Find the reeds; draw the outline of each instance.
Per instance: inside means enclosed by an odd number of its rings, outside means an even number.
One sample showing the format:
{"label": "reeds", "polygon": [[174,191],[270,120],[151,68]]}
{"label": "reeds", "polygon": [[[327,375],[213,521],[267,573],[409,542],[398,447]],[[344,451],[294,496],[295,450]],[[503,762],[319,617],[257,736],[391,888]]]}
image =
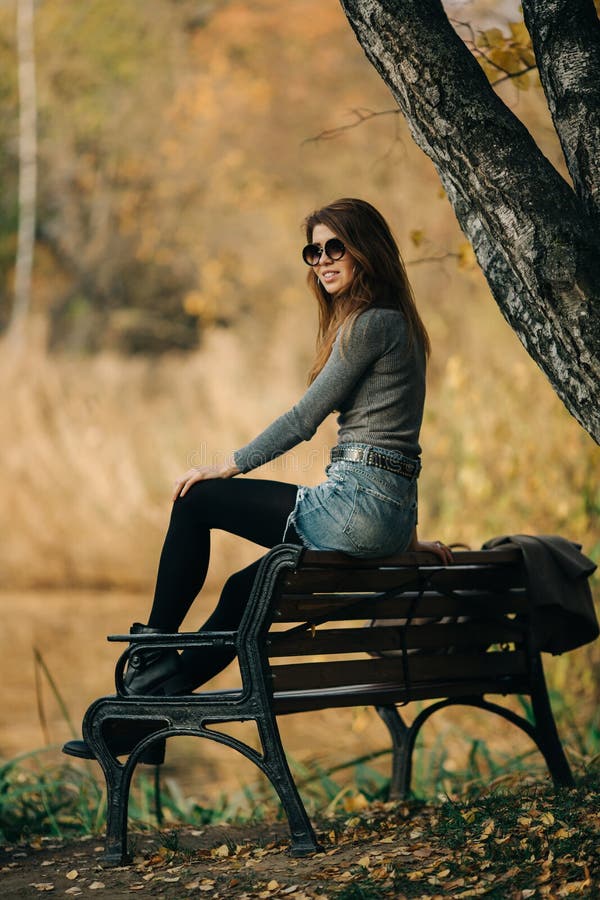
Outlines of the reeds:
{"label": "reeds", "polygon": [[[0,525],[3,536],[0,553],[4,587],[84,587],[150,589],[169,513],[172,481],[190,465],[218,460],[251,438],[295,401],[303,390],[306,348],[286,346],[276,331],[262,353],[228,331],[215,331],[196,355],[149,360],[105,354],[92,358],[49,357],[40,351],[15,364],[6,355],[0,358],[0,376],[4,389],[0,427],[6,438],[0,451]],[[559,533],[579,541],[590,555],[600,558],[600,450],[569,415],[520,347],[502,331],[499,338],[507,345],[483,364],[487,336],[483,328],[482,349],[452,353],[448,358],[433,357],[422,440],[424,468],[420,483],[420,522],[422,535],[477,545],[493,535],[509,532]],[[251,475],[312,484],[322,479],[329,446],[335,442],[335,424],[329,420],[310,444],[304,444]],[[217,534],[217,557],[223,564],[211,567],[212,587],[219,585],[234,559],[242,565],[256,556],[251,547],[238,540]]]}

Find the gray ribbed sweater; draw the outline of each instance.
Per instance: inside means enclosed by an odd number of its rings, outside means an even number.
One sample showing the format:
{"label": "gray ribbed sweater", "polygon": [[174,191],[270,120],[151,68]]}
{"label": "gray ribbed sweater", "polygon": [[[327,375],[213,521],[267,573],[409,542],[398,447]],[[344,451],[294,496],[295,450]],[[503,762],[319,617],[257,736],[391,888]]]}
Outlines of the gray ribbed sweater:
{"label": "gray ribbed sweater", "polygon": [[325,418],[334,410],[338,410],[338,443],[352,441],[400,451],[414,458],[420,454],[419,435],[422,420],[425,391],[425,356],[421,346],[407,347],[407,332],[403,314],[394,309],[370,308],[355,320],[349,335],[346,329],[341,346],[339,330],[326,364],[300,400],[249,443],[234,452],[235,463],[243,474],[279,456],[302,441],[308,441]]}

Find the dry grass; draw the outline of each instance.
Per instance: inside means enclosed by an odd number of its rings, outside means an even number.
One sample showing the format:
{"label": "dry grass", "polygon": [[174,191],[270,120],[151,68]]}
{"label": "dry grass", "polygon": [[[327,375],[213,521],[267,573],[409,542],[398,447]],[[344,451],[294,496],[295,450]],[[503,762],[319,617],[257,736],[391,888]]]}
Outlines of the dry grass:
{"label": "dry grass", "polygon": [[[3,535],[0,558],[5,587],[109,587],[150,589],[163,534],[168,521],[171,483],[189,464],[217,458],[247,441],[300,395],[312,342],[311,323],[292,313],[279,319],[267,347],[254,348],[230,331],[214,331],[196,355],[149,360],[104,354],[93,358],[53,357],[35,351],[16,364],[4,353],[0,366],[4,395],[0,423],[4,436],[0,469],[0,525]],[[597,478],[600,450],[567,412],[490,304],[485,308],[473,306],[476,318],[458,339],[444,335],[453,350],[446,352],[435,317],[430,325],[435,346],[423,436],[424,470],[420,485],[422,534],[476,545],[492,535],[506,532],[561,533],[582,543],[588,552],[599,553],[600,491]],[[328,446],[336,439],[333,417],[312,441],[251,475],[313,484],[322,477]],[[229,569],[256,557],[256,547],[218,536],[210,586],[218,586]],[[294,346],[289,348],[288,334],[299,334]]]}

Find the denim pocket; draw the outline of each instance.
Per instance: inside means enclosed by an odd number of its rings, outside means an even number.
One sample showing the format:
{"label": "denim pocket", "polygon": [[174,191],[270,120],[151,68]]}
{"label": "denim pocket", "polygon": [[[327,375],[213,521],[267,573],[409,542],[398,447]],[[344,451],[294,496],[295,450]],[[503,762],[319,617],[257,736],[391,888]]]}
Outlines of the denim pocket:
{"label": "denim pocket", "polygon": [[385,488],[381,490],[374,486],[357,480],[354,489],[352,508],[343,530],[356,551],[364,554],[384,556],[399,552],[409,545],[416,521],[416,482],[406,479],[402,492],[391,497]]}

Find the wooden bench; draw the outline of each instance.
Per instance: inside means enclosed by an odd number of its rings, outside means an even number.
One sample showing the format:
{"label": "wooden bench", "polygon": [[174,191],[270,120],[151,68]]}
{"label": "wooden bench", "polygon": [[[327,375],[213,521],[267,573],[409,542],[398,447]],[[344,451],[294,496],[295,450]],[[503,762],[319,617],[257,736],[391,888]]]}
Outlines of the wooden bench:
{"label": "wooden bench", "polygon": [[[410,791],[412,753],[419,730],[433,712],[453,704],[466,704],[497,713],[529,735],[543,755],[555,784],[569,786],[574,782],[558,736],[547,693],[540,654],[535,649],[530,625],[527,580],[519,547],[510,546],[498,550],[454,552],[455,564],[445,567],[431,554],[410,552],[384,559],[359,559],[325,551],[308,551],[289,543],[274,547],[262,560],[239,631],[165,635],[112,636],[108,639],[131,644],[116,665],[116,694],[93,702],[84,717],[83,734],[103,769],[107,786],[107,830],[105,863],[119,865],[127,861],[127,806],[132,773],[141,756],[156,742],[175,735],[197,735],[232,747],[252,761],[272,782],[290,823],[292,855],[306,855],[320,848],[289,769],[278,730],[276,716],[335,707],[374,705],[390,732],[394,752],[390,798],[405,798]],[[150,644],[163,647],[236,646],[241,676],[240,689],[204,691],[181,697],[129,697],[123,693],[123,673],[128,655]],[[104,738],[105,727],[116,721],[134,722],[142,727],[139,743],[123,763],[112,755]],[[239,739],[215,730],[216,725],[233,721],[255,721],[262,745],[262,754]],[[505,707],[486,699],[486,695],[529,695],[535,724]],[[433,700],[408,726],[397,712],[398,703]]]}

